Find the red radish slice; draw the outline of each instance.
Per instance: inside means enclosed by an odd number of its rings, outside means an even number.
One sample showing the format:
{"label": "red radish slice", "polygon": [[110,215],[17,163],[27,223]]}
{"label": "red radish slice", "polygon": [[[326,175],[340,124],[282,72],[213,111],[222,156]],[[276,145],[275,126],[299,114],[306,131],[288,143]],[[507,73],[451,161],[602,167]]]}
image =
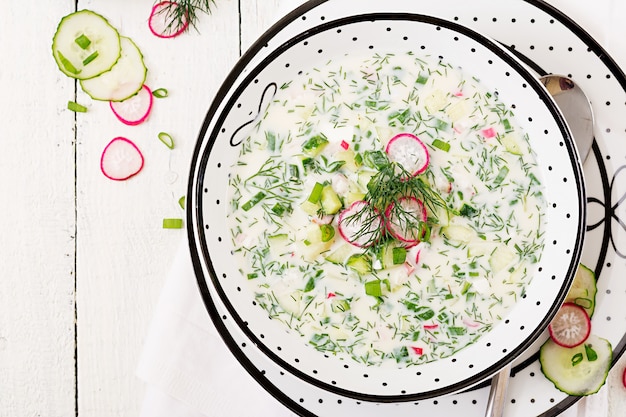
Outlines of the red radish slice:
{"label": "red radish slice", "polygon": [[580,345],[589,337],[591,329],[591,322],[587,312],[584,308],[576,304],[567,302],[563,304],[550,324],[548,328],[551,337],[555,343],[563,347],[570,348]]}
{"label": "red radish slice", "polygon": [[142,89],[133,96],[123,101],[110,101],[109,104],[111,109],[117,118],[123,123],[127,125],[137,125],[145,121],[148,117],[151,111],[153,103],[153,97],[151,89],[145,85],[144,85]]}
{"label": "red radish slice", "polygon": [[429,161],[429,154],[427,149],[423,142],[416,136],[410,133],[400,133],[392,138],[388,143],[385,150],[390,160],[403,166],[405,170],[413,174],[414,176],[422,173],[427,169]]}
{"label": "red radish slice", "polygon": [[187,14],[185,12],[185,18],[181,27],[172,26],[176,24],[173,8],[180,7],[180,6],[177,2],[167,1],[163,1],[153,6],[149,20],[149,30],[156,36],[162,38],[173,38],[183,33],[188,28],[189,22]]}
{"label": "red radish slice", "polygon": [[355,202],[349,207],[340,213],[338,221],[338,228],[341,236],[349,243],[355,246],[363,248],[373,245],[381,237],[382,221],[380,215],[376,209],[372,207],[365,201],[360,200]]}
{"label": "red radish slice", "polygon": [[138,173],[143,168],[144,160],[142,153],[134,143],[128,139],[121,137],[116,137],[105,148],[101,157],[101,170],[104,175],[111,180],[122,181],[130,178]]}
{"label": "red radish slice", "polygon": [[426,222],[427,218],[427,213],[424,204],[419,200],[413,197],[403,197],[396,202],[389,205],[385,212],[386,222],[385,227],[393,237],[410,246],[416,245],[422,237],[423,229],[415,226]]}
{"label": "red radish slice", "polygon": [[624,368],[622,375],[622,382],[625,389],[626,387],[626,368]]}

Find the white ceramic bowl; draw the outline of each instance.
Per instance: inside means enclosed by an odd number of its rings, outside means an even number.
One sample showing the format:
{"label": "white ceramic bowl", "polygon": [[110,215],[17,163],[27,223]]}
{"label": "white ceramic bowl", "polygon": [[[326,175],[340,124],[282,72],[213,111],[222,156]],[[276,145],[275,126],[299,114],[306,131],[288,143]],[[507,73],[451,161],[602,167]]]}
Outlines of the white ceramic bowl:
{"label": "white ceramic bowl", "polygon": [[[578,155],[564,120],[543,86],[514,58],[493,41],[458,24],[428,16],[387,11],[351,16],[348,2],[334,1],[336,8],[313,26],[307,23],[298,33],[298,21],[286,22],[283,40],[280,27],[266,35],[241,59],[223,85],[209,111],[196,146],[189,185],[188,206],[188,228],[196,272],[207,306],[221,305],[229,314],[218,314],[211,307],[212,316],[223,336],[227,343],[233,343],[234,326],[282,372],[286,372],[319,389],[342,397],[381,403],[421,400],[459,391],[482,381],[516,358],[541,335],[565,297],[580,257],[585,225],[585,193]],[[530,144],[537,157],[547,203],[543,253],[521,298],[499,323],[475,342],[446,358],[409,367],[368,366],[319,352],[271,318],[260,308],[235,256],[229,221],[229,177],[252,125],[280,86],[330,59],[350,54],[403,53],[408,51],[437,56],[475,76],[508,107],[514,109],[516,121],[528,135]],[[245,349],[232,349],[243,363],[249,363]],[[259,371],[246,366],[251,373]]]}

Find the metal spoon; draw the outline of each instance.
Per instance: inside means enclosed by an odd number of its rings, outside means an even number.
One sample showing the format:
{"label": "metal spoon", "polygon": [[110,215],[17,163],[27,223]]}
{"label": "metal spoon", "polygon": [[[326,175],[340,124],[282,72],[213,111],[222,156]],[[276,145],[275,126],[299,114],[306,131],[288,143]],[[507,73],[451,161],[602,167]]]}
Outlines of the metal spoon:
{"label": "metal spoon", "polygon": [[[592,108],[589,100],[582,89],[570,78],[558,75],[547,75],[539,78],[541,82],[552,96],[568,124],[578,151],[581,165],[585,162],[591,148],[594,137],[593,131],[594,119]],[[506,367],[493,376],[485,416],[490,417],[502,417],[505,403],[511,368],[510,362]]]}

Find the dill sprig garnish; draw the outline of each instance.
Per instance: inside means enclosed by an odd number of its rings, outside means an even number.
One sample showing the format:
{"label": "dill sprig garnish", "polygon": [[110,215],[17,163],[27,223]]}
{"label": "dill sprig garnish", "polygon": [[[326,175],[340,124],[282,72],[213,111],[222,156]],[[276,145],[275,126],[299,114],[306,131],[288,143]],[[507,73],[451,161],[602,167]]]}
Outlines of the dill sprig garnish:
{"label": "dill sprig garnish", "polygon": [[[367,185],[367,193],[364,199],[368,204],[363,206],[363,209],[349,216],[345,220],[348,224],[353,223],[361,226],[353,236],[355,240],[362,237],[363,247],[377,246],[386,242],[388,236],[385,232],[385,228],[372,228],[372,222],[379,218],[384,226],[391,218],[395,224],[406,232],[407,237],[423,240],[427,240],[429,235],[430,227],[438,222],[437,213],[449,210],[444,199],[438,194],[422,176],[414,176],[401,165],[393,162],[389,162],[379,167],[379,171],[371,178]],[[407,209],[398,202],[407,198],[414,198],[421,201],[429,214],[427,221],[423,221],[421,214]]]}
{"label": "dill sprig garnish", "polygon": [[174,33],[185,27],[188,23],[197,30],[197,26],[196,26],[200,13],[210,14],[215,3],[215,0],[176,0],[178,1],[173,1],[161,9],[159,13],[165,13],[165,19],[167,23],[166,28],[169,33]]}

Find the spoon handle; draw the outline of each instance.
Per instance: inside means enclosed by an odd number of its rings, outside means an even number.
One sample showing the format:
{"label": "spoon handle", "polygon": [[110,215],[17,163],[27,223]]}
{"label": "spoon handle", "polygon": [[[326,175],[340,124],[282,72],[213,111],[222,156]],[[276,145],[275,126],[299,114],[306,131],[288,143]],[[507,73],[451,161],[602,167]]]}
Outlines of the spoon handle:
{"label": "spoon handle", "polygon": [[500,372],[493,376],[486,410],[485,417],[502,417],[507,394],[507,391],[511,368],[510,364],[500,370]]}

